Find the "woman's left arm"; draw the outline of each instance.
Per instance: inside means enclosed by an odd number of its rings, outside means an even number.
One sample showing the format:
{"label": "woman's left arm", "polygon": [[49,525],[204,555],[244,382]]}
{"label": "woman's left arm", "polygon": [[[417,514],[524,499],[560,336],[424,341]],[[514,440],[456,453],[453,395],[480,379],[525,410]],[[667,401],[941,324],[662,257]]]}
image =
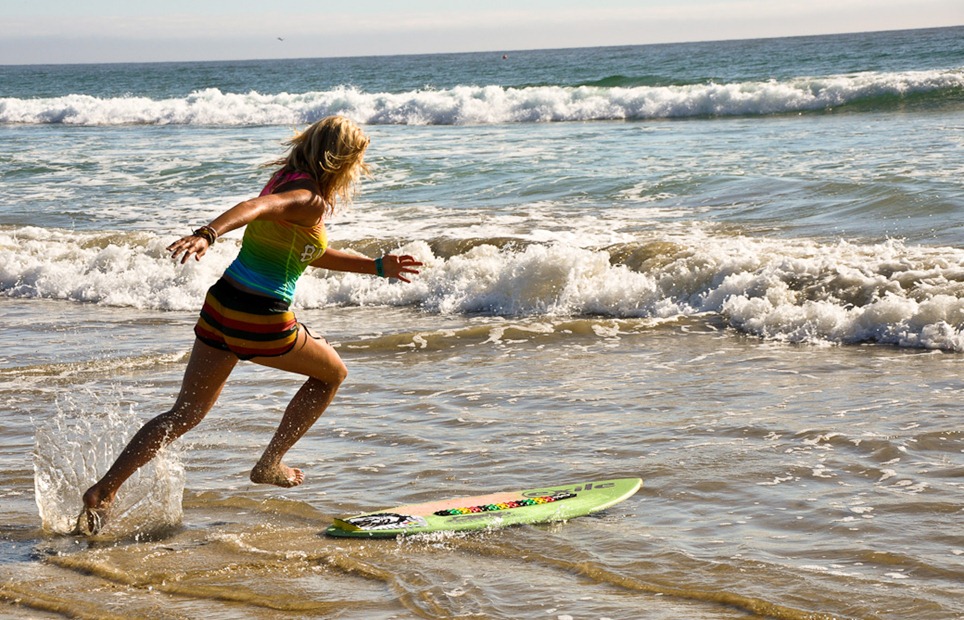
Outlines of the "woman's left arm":
{"label": "woman's left arm", "polygon": [[337,271],[369,274],[395,278],[405,282],[411,282],[405,274],[419,274],[418,270],[414,268],[423,264],[410,255],[395,255],[389,254],[375,260],[359,255],[329,248],[322,256],[311,263],[313,267]]}

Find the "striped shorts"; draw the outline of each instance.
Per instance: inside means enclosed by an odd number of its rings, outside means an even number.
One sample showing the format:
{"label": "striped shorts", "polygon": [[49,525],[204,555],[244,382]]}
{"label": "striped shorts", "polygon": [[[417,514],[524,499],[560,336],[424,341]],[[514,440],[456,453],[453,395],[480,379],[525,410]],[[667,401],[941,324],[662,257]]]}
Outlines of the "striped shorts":
{"label": "striped shorts", "polygon": [[296,345],[299,325],[287,302],[239,290],[222,278],[209,289],[194,330],[198,339],[210,346],[235,353],[239,359],[246,360],[256,357],[266,357],[284,355]]}

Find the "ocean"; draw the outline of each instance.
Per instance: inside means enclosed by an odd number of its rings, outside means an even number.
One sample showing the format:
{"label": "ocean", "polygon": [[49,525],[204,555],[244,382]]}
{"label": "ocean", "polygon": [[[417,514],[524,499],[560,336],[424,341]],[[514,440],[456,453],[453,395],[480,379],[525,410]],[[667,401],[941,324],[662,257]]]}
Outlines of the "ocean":
{"label": "ocean", "polygon": [[[964,27],[929,30],[626,47],[409,56],[191,63],[0,67],[0,618],[274,618],[823,619],[964,619]],[[333,405],[285,460],[307,472],[304,485],[290,489],[252,485],[247,477],[301,379],[251,364],[240,364],[208,418],[122,487],[111,523],[95,540],[68,536],[85,490],[143,422],[174,404],[203,295],[239,251],[240,231],[226,235],[201,262],[173,263],[164,247],[262,188],[285,139],[330,113],[352,117],[370,134],[373,177],[363,181],[357,200],[328,223],[332,246],[365,254],[408,253],[425,263],[412,284],[315,270],[301,278],[295,300],[296,314],[337,348],[350,372]],[[645,479],[639,494],[597,515],[549,525],[382,541],[331,540],[322,534],[332,518],[405,503],[630,475]]]}

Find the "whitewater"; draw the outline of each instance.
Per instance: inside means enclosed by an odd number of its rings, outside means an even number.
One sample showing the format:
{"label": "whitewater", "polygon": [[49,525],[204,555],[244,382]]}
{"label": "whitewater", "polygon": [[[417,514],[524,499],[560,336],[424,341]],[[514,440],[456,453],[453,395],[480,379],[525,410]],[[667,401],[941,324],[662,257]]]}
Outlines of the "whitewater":
{"label": "whitewater", "polygon": [[[351,274],[312,273],[299,284],[296,306],[312,308],[349,305],[411,306],[425,312],[447,314],[484,314],[509,317],[590,315],[617,318],[673,318],[713,313],[722,316],[731,327],[770,339],[818,344],[872,342],[964,352],[964,250],[913,248],[894,240],[867,247],[844,241],[831,245],[715,236],[697,229],[684,234],[644,239],[605,248],[578,248],[563,244],[525,243],[499,245],[475,239],[470,250],[452,255],[437,255],[428,240],[401,245],[396,250],[421,257],[428,275],[409,287],[396,286]],[[201,302],[209,282],[225,269],[239,249],[236,241],[220,245],[203,264],[184,269],[164,259],[169,238],[152,235],[84,234],[28,228],[0,232],[0,285],[8,297],[64,300],[142,309],[190,311]]]}
{"label": "whitewater", "polygon": [[779,80],[658,86],[612,87],[586,86],[533,86],[520,88],[462,85],[447,89],[370,93],[350,85],[319,92],[263,94],[258,92],[224,93],[215,87],[193,92],[185,97],[158,100],[133,96],[104,98],[81,94],[49,98],[0,98],[0,123],[96,125],[197,125],[224,126],[309,124],[328,115],[345,115],[366,124],[449,125],[679,118],[803,113],[862,105],[887,108],[909,97],[938,99],[964,91],[964,69],[948,71],[924,71],[893,73],[872,72]]}

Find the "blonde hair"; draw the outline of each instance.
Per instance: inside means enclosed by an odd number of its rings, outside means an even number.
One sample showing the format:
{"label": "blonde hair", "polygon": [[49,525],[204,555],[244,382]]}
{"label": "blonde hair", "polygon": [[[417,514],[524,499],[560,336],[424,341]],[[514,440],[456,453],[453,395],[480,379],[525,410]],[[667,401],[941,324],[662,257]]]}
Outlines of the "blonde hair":
{"label": "blonde hair", "polygon": [[326,209],[329,213],[335,210],[336,198],[350,203],[361,175],[370,176],[372,170],[364,160],[364,154],[371,140],[350,120],[341,116],[330,116],[318,121],[285,143],[290,149],[286,157],[266,165],[271,166],[281,166],[279,173],[302,172],[308,174],[317,186],[317,190],[326,203]]}

